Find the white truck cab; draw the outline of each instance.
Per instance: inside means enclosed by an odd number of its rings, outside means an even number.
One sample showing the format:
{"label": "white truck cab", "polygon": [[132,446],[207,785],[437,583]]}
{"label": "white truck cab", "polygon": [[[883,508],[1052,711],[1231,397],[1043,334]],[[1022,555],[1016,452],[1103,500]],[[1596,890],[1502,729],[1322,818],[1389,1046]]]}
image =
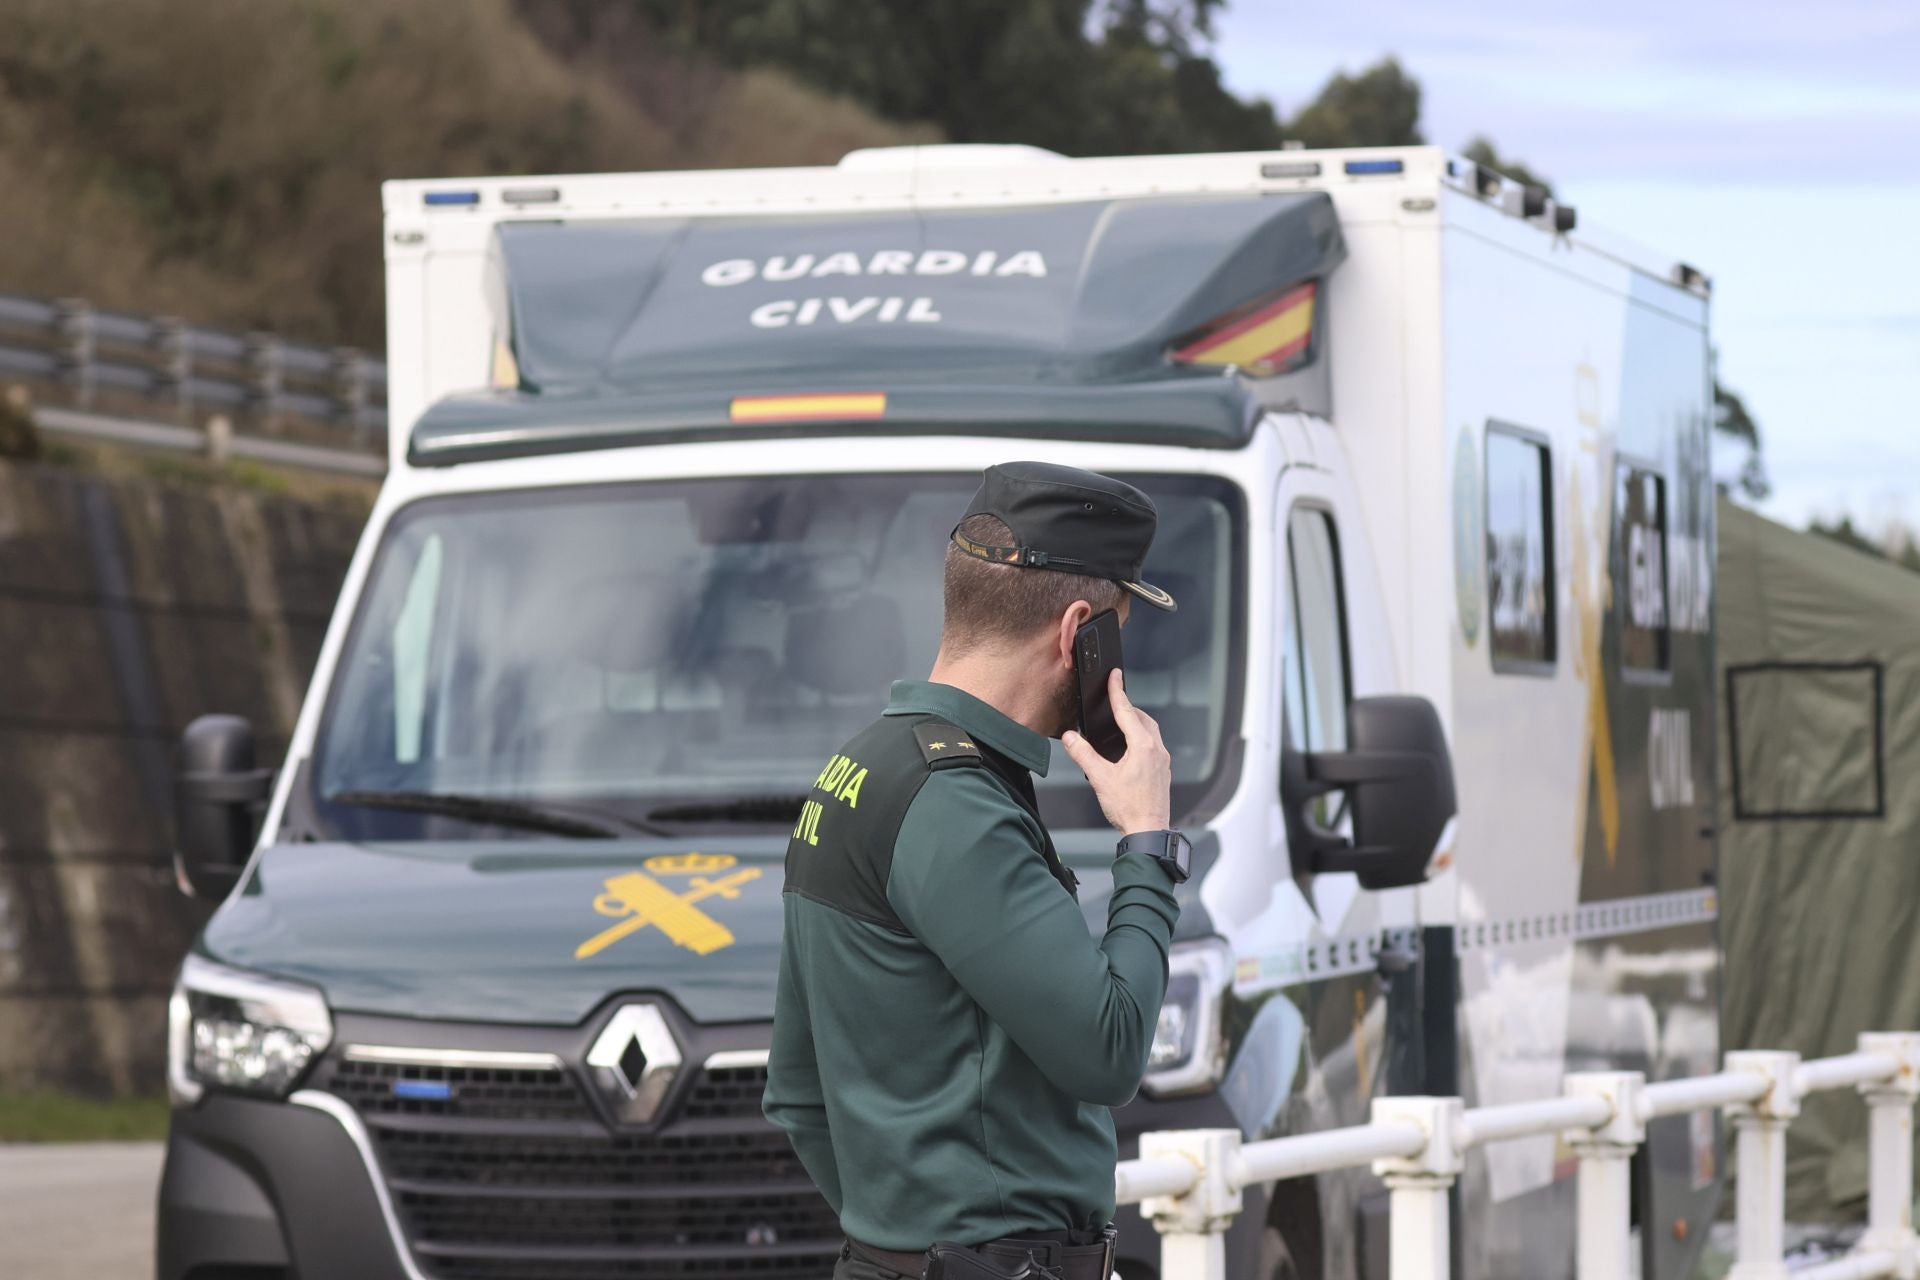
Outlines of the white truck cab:
{"label": "white truck cab", "polygon": [[[284,766],[268,790],[243,723],[212,717],[187,732],[181,875],[221,904],[184,969],[172,1016],[175,1117],[161,1199],[161,1280],[215,1265],[444,1280],[827,1275],[838,1227],[757,1105],[773,1002],[782,854],[809,778],[935,652],[942,544],[986,464],[1027,457],[1124,475],[1156,499],[1162,523],[1144,574],[1179,598],[1177,614],[1135,613],[1124,635],[1130,693],[1159,720],[1174,756],[1175,815],[1197,848],[1143,1095],[1115,1115],[1126,1151],[1143,1130],[1232,1125],[1252,1139],[1361,1122],[1376,1095],[1432,1092],[1500,1102],[1555,1095],[1564,1071],[1608,1066],[1678,1076],[1717,1061],[1707,284],[1698,272],[1591,234],[1569,209],[1434,148],[1069,160],[1025,147],[859,152],[833,168],[397,182],[385,185],[392,466],[351,568]],[[1571,1275],[1572,1165],[1545,1139],[1474,1153],[1462,1188],[1459,1275]],[[1384,1190],[1354,1171],[1253,1192],[1229,1245],[1237,1275],[1383,1277]],[[1644,1275],[1686,1275],[1720,1185],[1712,1120],[1656,1121],[1635,1175]],[[1058,751],[1040,800],[1091,919],[1103,920],[1112,840],[1079,773]],[[1122,1274],[1152,1276],[1157,1241],[1124,1212]]]}

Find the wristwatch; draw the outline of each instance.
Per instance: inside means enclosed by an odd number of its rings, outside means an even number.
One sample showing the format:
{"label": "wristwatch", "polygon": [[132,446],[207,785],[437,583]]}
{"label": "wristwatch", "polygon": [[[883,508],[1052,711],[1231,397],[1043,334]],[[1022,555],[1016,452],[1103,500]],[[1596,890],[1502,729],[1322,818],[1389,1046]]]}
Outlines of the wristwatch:
{"label": "wristwatch", "polygon": [[1176,828],[1127,834],[1118,844],[1116,857],[1136,852],[1154,858],[1175,884],[1184,883],[1190,876],[1191,845],[1188,839]]}

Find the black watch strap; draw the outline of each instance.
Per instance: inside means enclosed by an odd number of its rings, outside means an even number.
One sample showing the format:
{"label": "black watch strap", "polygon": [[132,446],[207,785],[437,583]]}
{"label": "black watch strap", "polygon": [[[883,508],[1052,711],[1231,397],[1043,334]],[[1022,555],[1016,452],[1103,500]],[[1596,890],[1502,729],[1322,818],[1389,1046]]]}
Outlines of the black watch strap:
{"label": "black watch strap", "polygon": [[1186,882],[1190,872],[1190,843],[1176,828],[1153,831],[1129,833],[1119,841],[1116,857],[1136,852],[1151,857],[1158,862],[1176,884]]}

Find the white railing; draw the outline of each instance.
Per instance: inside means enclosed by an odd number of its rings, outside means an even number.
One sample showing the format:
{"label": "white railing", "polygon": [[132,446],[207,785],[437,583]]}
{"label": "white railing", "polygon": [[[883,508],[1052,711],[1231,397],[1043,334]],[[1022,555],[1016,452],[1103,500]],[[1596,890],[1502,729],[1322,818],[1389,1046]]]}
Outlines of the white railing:
{"label": "white railing", "polygon": [[1920,1274],[1920,1244],[1913,1227],[1913,1107],[1920,1094],[1920,1033],[1872,1033],[1861,1036],[1857,1053],[1803,1063],[1795,1052],[1731,1052],[1720,1074],[1648,1084],[1639,1072],[1571,1073],[1561,1097],[1467,1110],[1459,1098],[1385,1097],[1373,1101],[1371,1124],[1247,1144],[1235,1130],[1195,1130],[1143,1134],[1138,1158],[1117,1169],[1118,1200],[1139,1205],[1162,1235],[1161,1275],[1180,1280],[1225,1280],[1224,1235],[1241,1208],[1243,1188],[1275,1180],[1370,1165],[1391,1191],[1389,1273],[1393,1280],[1447,1280],[1450,1263],[1448,1197],[1470,1149],[1538,1135],[1562,1135],[1578,1158],[1577,1280],[1626,1280],[1631,1275],[1629,1162],[1651,1119],[1710,1109],[1725,1109],[1735,1136],[1737,1183],[1737,1253],[1728,1280],[1784,1280],[1785,1134],[1806,1094],[1853,1087],[1869,1107],[1870,1182],[1867,1230],[1851,1255],[1795,1274],[1795,1280],[1915,1280]]}

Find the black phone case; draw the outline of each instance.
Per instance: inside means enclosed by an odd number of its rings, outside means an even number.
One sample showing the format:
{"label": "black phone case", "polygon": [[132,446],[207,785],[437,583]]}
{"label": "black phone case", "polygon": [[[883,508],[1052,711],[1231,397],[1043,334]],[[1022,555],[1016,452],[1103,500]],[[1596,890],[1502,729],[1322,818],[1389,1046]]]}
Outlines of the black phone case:
{"label": "black phone case", "polygon": [[1110,610],[1095,616],[1077,630],[1074,643],[1075,705],[1078,730],[1104,759],[1117,762],[1126,751],[1126,740],[1115,719],[1109,697],[1108,682],[1111,671],[1122,665],[1121,635],[1117,612]]}

